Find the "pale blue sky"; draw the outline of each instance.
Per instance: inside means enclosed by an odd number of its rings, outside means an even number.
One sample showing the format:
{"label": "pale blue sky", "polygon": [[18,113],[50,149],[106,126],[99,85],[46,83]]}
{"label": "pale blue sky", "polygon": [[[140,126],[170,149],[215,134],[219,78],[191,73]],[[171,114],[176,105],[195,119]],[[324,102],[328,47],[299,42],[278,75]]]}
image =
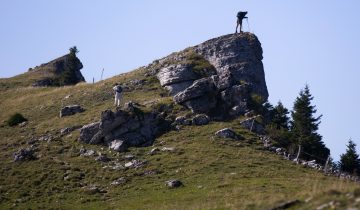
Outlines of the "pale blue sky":
{"label": "pale blue sky", "polygon": [[[314,103],[317,107],[318,113],[323,115],[319,133],[323,135],[323,140],[330,149],[333,157],[338,160],[339,154],[345,152],[345,145],[350,137],[358,144],[360,151],[359,117],[358,105],[360,101],[359,64],[359,54],[356,50],[360,49],[360,0],[301,0],[296,1],[278,0],[230,0],[226,1],[216,0],[178,0],[174,1],[158,0],[149,1],[143,0],[122,1],[52,0],[0,0],[0,58],[0,77],[9,77],[24,72],[29,68],[43,63],[67,53],[70,46],[76,45],[80,51],[78,55],[84,65],[83,73],[87,81],[100,80],[101,68],[105,68],[104,79],[147,64],[172,52],[181,50],[189,46],[198,44],[211,38],[234,32],[237,10],[249,10],[250,31],[257,35],[262,44],[264,55],[264,65],[270,102],[274,104],[280,99],[290,110],[301,88],[307,83],[315,99]],[[249,30],[245,21],[245,30]]]}

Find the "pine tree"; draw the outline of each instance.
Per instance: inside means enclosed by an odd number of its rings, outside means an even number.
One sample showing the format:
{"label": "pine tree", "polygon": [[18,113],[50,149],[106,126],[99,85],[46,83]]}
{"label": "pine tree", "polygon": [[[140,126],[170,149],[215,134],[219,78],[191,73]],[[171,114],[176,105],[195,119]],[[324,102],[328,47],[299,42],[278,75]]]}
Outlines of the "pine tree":
{"label": "pine tree", "polygon": [[292,142],[289,130],[289,117],[287,116],[289,113],[288,109],[284,107],[280,101],[279,101],[277,105],[274,107],[272,106],[268,109],[269,115],[271,118],[270,122],[266,125],[266,131],[273,141],[272,144],[275,146],[285,148],[291,153],[295,152],[293,151],[296,146]]}
{"label": "pine tree", "polygon": [[311,105],[311,101],[314,99],[310,92],[308,85],[306,85],[304,89],[300,91],[299,95],[296,99],[294,103],[293,111],[291,113],[292,119],[291,126],[291,130],[293,141],[302,146],[302,152],[301,157],[307,160],[314,159],[318,162],[324,164],[327,158],[331,151],[326,147],[322,141],[322,136],[317,133],[318,127],[322,116],[314,117],[314,115],[317,111],[315,106]]}
{"label": "pine tree", "polygon": [[283,105],[280,100],[277,105],[274,107],[273,112],[273,117],[272,121],[273,123],[276,127],[276,129],[278,129],[282,128],[288,130],[289,128],[289,118],[288,116],[289,112],[287,108],[283,106]]}
{"label": "pine tree", "polygon": [[61,75],[59,76],[58,81],[58,82],[60,86],[65,85],[73,85],[77,83],[78,81],[76,74],[77,67],[78,61],[79,63],[77,56],[75,55],[79,52],[76,46],[69,48],[69,55],[68,55],[65,68]]}
{"label": "pine tree", "polygon": [[360,161],[359,156],[356,151],[356,144],[350,139],[348,142],[346,153],[341,155],[339,164],[342,171],[347,172],[353,174],[360,174]]}

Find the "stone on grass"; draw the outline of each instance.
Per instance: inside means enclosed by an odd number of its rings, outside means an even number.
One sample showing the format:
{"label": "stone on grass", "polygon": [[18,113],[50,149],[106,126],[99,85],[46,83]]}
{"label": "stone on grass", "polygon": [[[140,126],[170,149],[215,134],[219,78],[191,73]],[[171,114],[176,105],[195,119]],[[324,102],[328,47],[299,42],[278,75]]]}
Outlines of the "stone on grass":
{"label": "stone on grass", "polygon": [[224,138],[228,138],[238,140],[239,138],[239,137],[232,129],[228,128],[223,128],[225,129],[222,129],[216,132],[215,134],[217,137]]}
{"label": "stone on grass", "polygon": [[85,111],[85,109],[84,109],[79,105],[68,105],[70,106],[66,106],[60,110],[60,117],[70,116],[76,114],[76,113],[80,113]]}
{"label": "stone on grass", "polygon": [[125,152],[127,150],[127,146],[125,142],[126,141],[120,140],[115,140],[111,142],[109,147],[111,147],[109,148],[117,152]]}
{"label": "stone on grass", "polygon": [[166,186],[170,188],[177,188],[183,186],[183,183],[181,181],[174,179],[166,181]]}
{"label": "stone on grass", "polygon": [[126,179],[123,177],[121,177],[117,179],[112,182],[111,181],[111,185],[116,185],[114,186],[122,185],[126,183]]}
{"label": "stone on grass", "polygon": [[207,115],[203,114],[200,114],[196,115],[193,119],[193,121],[192,119],[194,125],[205,125],[209,123],[210,122],[210,118]]}
{"label": "stone on grass", "polygon": [[34,160],[37,158],[34,156],[34,152],[36,152],[31,148],[23,148],[19,150],[13,154],[14,158],[14,162],[29,160]]}

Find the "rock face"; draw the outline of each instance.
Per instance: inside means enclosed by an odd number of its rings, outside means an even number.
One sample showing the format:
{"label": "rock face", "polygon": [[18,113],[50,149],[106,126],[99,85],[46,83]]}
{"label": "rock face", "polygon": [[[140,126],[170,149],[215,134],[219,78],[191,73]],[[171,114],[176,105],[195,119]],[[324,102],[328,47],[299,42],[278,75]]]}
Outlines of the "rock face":
{"label": "rock face", "polygon": [[109,146],[118,151],[125,151],[127,147],[142,146],[148,146],[152,144],[155,138],[165,132],[170,128],[171,122],[164,119],[161,114],[154,111],[146,113],[142,111],[132,103],[126,105],[126,110],[118,110],[115,112],[108,110],[101,113],[101,118],[100,123],[94,123],[84,126],[80,131],[80,141],[91,144],[104,144]]}
{"label": "rock face", "polygon": [[[34,87],[49,86],[53,86],[72,85],[81,82],[85,82],[85,79],[80,71],[83,67],[83,65],[79,59],[75,56],[70,56],[72,55],[68,54],[51,61],[47,63],[41,64],[41,65],[29,70],[29,72],[43,72],[44,75],[48,75],[36,81],[33,84]],[[70,66],[72,73],[71,78],[63,81],[59,83],[58,79],[63,75],[65,71],[69,69]]]}
{"label": "rock face", "polygon": [[[254,34],[248,33],[241,33],[227,35],[212,39],[177,54],[171,55],[159,61],[164,64],[158,71],[156,75],[162,86],[169,90],[169,94],[173,96],[174,101],[179,104],[183,105],[190,109],[195,113],[204,113],[209,115],[234,116],[242,115],[249,110],[249,101],[254,99],[258,103],[266,102],[268,95],[262,61],[262,50],[260,42]],[[176,63],[174,64],[166,65],[166,63]]]}
{"label": "rock face", "polygon": [[68,105],[70,106],[66,106],[60,110],[60,117],[70,116],[73,115],[77,113],[82,113],[80,112],[86,111],[79,105]]}

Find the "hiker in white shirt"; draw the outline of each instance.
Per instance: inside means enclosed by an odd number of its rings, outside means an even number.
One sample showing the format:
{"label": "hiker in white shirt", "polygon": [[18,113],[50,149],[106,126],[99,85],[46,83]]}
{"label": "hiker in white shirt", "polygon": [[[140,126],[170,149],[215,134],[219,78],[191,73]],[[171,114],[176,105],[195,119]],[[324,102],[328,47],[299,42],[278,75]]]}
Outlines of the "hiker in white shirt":
{"label": "hiker in white shirt", "polygon": [[122,97],[122,89],[121,85],[120,85],[117,83],[115,83],[115,87],[114,85],[113,89],[115,93],[115,104],[113,105],[117,106],[120,106],[120,102]]}

